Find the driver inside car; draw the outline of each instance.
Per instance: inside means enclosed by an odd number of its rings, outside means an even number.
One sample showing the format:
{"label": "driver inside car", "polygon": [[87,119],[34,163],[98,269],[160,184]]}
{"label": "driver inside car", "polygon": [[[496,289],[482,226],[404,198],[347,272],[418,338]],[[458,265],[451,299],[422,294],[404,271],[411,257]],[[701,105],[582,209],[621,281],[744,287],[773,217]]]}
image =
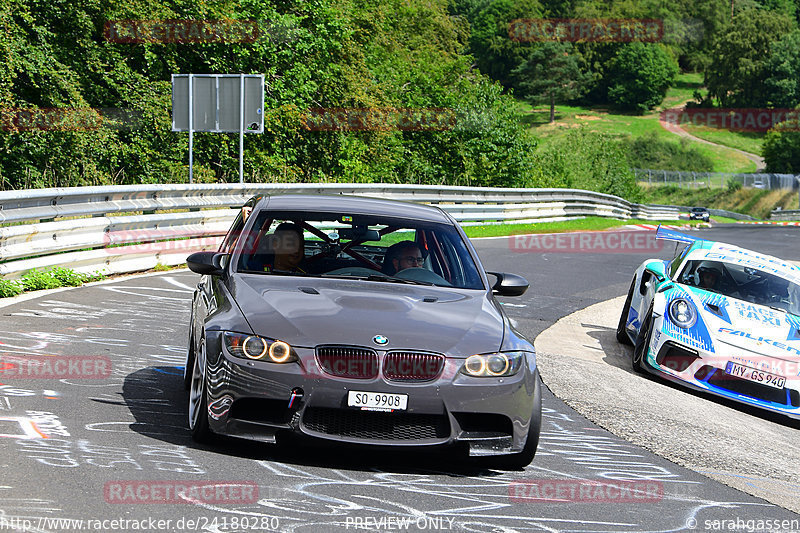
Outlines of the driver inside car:
{"label": "driver inside car", "polygon": [[264,272],[307,273],[301,266],[305,256],[305,245],[302,227],[290,222],[284,222],[277,226],[272,235],[267,236],[266,242],[268,247],[267,258],[263,267]]}
{"label": "driver inside car", "polygon": [[382,272],[388,275],[395,275],[399,272],[408,268],[423,267],[425,258],[421,251],[420,247],[415,242],[406,240],[396,243],[388,248],[384,257]]}
{"label": "driver inside car", "polygon": [[722,272],[717,266],[712,263],[704,262],[696,269],[695,283],[698,287],[709,290],[718,290],[720,287],[720,283],[722,276]]}

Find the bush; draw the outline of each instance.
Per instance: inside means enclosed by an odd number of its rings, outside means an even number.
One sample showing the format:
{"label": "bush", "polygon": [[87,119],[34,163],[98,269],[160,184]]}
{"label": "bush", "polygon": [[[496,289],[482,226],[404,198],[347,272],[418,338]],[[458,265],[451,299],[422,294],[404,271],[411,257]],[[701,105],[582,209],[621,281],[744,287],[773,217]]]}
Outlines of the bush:
{"label": "bush", "polygon": [[86,282],[88,277],[87,275],[76,272],[73,270],[61,267],[54,267],[50,272],[53,277],[57,279],[61,286],[79,286]]}
{"label": "bush", "polygon": [[633,172],[626,159],[624,141],[605,133],[592,132],[585,128],[578,128],[556,138],[536,153],[536,166],[531,180],[527,185],[533,187],[563,187],[590,190],[618,196],[634,202],[640,200],[641,192]]}
{"label": "bush", "polygon": [[99,271],[95,271],[95,272],[84,274],[85,278],[84,283],[94,282],[95,281],[99,281],[107,278],[107,275]]}
{"label": "bush", "polygon": [[608,95],[609,101],[622,109],[643,113],[661,103],[678,72],[678,65],[662,45],[635,42],[622,46],[612,61],[606,78],[609,82]]}
{"label": "bush", "polygon": [[53,275],[52,271],[41,271],[34,269],[32,269],[25,274],[22,279],[22,284],[25,291],[32,291],[56,288],[61,286],[61,282]]}
{"label": "bush", "polygon": [[23,287],[19,281],[12,280],[0,279],[0,298],[4,298],[16,296],[23,292]]}
{"label": "bush", "polygon": [[800,173],[800,131],[797,131],[797,123],[782,122],[778,124],[766,133],[764,139],[762,153],[767,166],[767,172],[780,173],[790,173],[795,174]]}
{"label": "bush", "polygon": [[684,171],[708,172],[713,171],[714,165],[713,161],[686,139],[682,138],[677,142],[662,138],[655,132],[648,132],[647,134],[627,140],[627,159],[630,165],[635,168]]}
{"label": "bush", "polygon": [[743,185],[742,182],[733,180],[728,180],[727,184],[727,188],[728,192],[735,192],[742,189]]}

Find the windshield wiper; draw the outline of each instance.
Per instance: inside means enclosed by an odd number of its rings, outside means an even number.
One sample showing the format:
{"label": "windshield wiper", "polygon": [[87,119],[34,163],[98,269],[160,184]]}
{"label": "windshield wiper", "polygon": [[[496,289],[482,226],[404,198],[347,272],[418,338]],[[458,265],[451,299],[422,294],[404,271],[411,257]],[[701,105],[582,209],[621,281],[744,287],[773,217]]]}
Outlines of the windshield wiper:
{"label": "windshield wiper", "polygon": [[414,280],[400,278],[379,274],[362,275],[356,274],[351,275],[345,274],[330,274],[325,273],[318,275],[321,277],[339,279],[354,279],[370,281],[376,281],[398,283],[431,286],[435,285],[434,283]]}
{"label": "windshield wiper", "polygon": [[433,286],[435,283],[394,277],[386,275],[372,274],[363,279],[370,281],[379,281],[401,283],[418,285]]}

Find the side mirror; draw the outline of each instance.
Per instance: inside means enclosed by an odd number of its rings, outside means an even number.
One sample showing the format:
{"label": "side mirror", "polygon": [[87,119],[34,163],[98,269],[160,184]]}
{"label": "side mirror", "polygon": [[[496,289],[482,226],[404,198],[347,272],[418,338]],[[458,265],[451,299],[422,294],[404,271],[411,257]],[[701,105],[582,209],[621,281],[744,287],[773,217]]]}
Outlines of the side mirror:
{"label": "side mirror", "polygon": [[220,276],[224,275],[225,269],[223,261],[227,254],[216,252],[205,251],[207,252],[197,252],[192,254],[187,257],[187,264],[190,270],[201,275],[216,275]]}
{"label": "side mirror", "polygon": [[497,277],[497,281],[492,288],[494,294],[502,296],[519,296],[525,293],[529,286],[528,281],[524,278],[515,274],[492,272],[487,273]]}
{"label": "side mirror", "polygon": [[651,261],[645,266],[645,270],[655,276],[659,283],[665,281],[667,277],[666,272],[666,267],[663,261]]}

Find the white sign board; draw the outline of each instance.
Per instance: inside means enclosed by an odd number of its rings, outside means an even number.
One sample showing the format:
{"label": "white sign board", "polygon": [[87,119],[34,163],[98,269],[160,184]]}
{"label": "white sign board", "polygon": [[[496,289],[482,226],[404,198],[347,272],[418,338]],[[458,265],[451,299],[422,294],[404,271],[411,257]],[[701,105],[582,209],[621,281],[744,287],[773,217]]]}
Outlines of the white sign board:
{"label": "white sign board", "polygon": [[189,135],[189,182],[193,183],[193,132],[239,133],[239,167],[240,183],[243,182],[243,173],[244,133],[264,133],[264,76],[260,74],[172,74],[172,132],[188,131]]}
{"label": "white sign board", "polygon": [[190,103],[193,110],[191,129],[196,132],[236,133],[240,131],[242,118],[244,119],[244,133],[263,133],[264,81],[263,75],[215,74],[191,74],[192,94],[191,103],[189,96],[189,74],[174,74],[172,78],[172,131],[190,131],[189,114]]}

